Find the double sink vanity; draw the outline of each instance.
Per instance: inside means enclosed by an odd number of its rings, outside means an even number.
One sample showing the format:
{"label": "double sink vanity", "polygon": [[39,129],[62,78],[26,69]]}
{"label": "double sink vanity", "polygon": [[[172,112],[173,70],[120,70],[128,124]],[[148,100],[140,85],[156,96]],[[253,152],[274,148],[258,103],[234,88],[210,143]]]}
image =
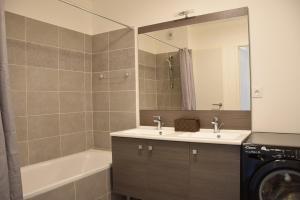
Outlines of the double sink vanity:
{"label": "double sink vanity", "polygon": [[150,200],[197,200],[201,199],[228,200],[240,200],[240,146],[242,142],[250,133],[250,131],[240,130],[221,130],[215,134],[213,129],[202,129],[198,132],[175,132],[174,128],[164,127],[159,130],[155,127],[147,126],[143,126],[133,129],[111,133],[112,139],[113,171],[113,191],[135,199]]}
{"label": "double sink vanity", "polygon": [[[138,93],[141,127],[112,133],[113,185],[113,191],[126,196],[130,199],[147,200],[240,200],[240,146],[250,133],[251,125],[251,100],[250,51],[248,15],[248,8],[239,8],[231,10],[180,19],[138,28]],[[177,132],[173,128],[161,127],[162,122],[158,116],[162,117],[166,127],[187,127],[198,132]],[[192,126],[179,126],[176,120],[197,120],[196,129]],[[156,123],[157,127],[152,126]]]}

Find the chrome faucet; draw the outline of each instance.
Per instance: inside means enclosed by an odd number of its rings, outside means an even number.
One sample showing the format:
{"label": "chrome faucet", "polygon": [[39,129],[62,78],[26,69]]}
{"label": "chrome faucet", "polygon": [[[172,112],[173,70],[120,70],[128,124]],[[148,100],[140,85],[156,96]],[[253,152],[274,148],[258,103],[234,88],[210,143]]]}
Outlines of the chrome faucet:
{"label": "chrome faucet", "polygon": [[214,133],[219,133],[220,132],[220,128],[225,124],[223,122],[219,123],[219,118],[218,117],[214,117],[212,122],[210,123],[213,125],[214,129]]}
{"label": "chrome faucet", "polygon": [[152,121],[157,124],[157,130],[161,130],[162,128],[163,123],[160,116],[153,116],[154,120]]}

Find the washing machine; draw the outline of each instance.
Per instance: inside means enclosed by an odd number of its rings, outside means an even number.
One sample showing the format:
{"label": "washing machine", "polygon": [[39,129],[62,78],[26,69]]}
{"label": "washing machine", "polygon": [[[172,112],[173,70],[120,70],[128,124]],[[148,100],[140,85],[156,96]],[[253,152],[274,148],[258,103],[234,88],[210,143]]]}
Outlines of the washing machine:
{"label": "washing machine", "polygon": [[259,133],[252,133],[250,137],[243,143],[241,150],[241,200],[300,200],[300,135],[298,134]]}

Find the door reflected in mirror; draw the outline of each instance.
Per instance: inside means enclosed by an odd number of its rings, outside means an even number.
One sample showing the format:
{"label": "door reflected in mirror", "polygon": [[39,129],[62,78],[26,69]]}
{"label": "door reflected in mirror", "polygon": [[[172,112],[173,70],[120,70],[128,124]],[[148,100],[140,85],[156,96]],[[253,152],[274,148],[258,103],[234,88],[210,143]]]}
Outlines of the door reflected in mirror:
{"label": "door reflected in mirror", "polygon": [[248,22],[248,16],[240,16],[231,18],[177,27],[139,34],[138,40],[139,48],[139,88],[140,110],[210,110],[214,109],[219,110],[251,110],[250,74]]}

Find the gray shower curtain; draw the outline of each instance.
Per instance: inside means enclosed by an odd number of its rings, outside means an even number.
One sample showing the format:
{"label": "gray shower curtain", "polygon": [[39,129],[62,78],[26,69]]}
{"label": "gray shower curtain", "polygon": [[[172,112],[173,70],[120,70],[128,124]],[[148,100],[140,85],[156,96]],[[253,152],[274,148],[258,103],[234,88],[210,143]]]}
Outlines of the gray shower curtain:
{"label": "gray shower curtain", "polygon": [[9,94],[8,77],[8,63],[6,41],[5,21],[4,0],[0,0],[0,121],[0,186],[0,200],[23,200],[21,179],[16,142],[16,130],[14,122],[14,116],[11,107],[11,103]]}
{"label": "gray shower curtain", "polygon": [[181,84],[182,94],[182,106],[184,110],[196,110],[196,104],[195,89],[194,82],[193,67],[192,54],[192,50],[187,49],[185,48],[186,49],[181,49],[179,50],[180,64]]}

